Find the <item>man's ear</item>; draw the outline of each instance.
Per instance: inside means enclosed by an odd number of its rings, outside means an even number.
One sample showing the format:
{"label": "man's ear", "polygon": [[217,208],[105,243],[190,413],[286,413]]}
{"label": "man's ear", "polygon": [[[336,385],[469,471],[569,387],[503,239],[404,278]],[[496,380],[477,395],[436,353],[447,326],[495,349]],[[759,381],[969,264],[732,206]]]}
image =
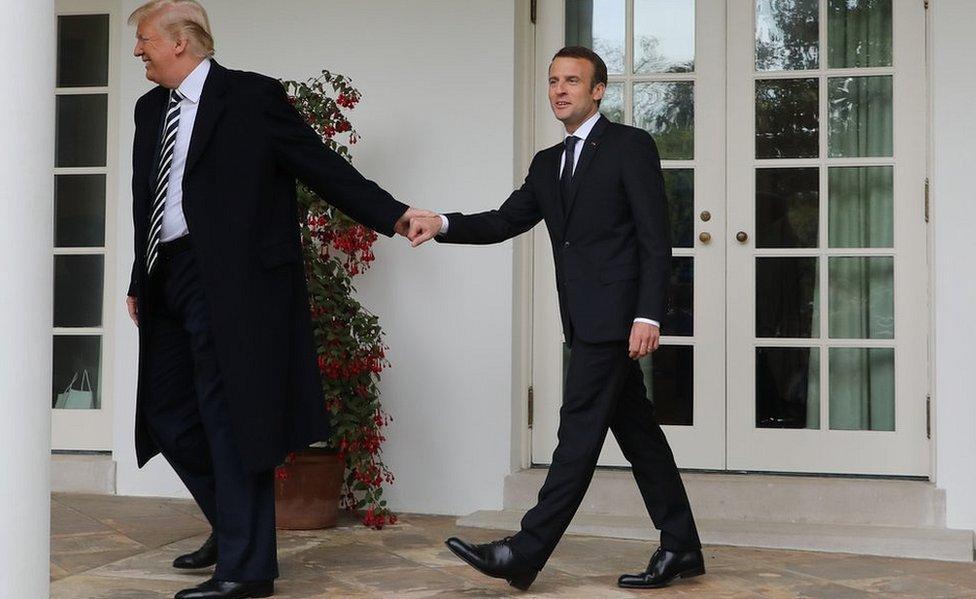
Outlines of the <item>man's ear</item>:
{"label": "man's ear", "polygon": [[176,40],[175,53],[177,56],[181,56],[187,49],[188,45],[188,40],[185,38],[180,38]]}
{"label": "man's ear", "polygon": [[594,100],[598,101],[603,99],[606,89],[606,84],[602,83],[597,83],[592,92]]}

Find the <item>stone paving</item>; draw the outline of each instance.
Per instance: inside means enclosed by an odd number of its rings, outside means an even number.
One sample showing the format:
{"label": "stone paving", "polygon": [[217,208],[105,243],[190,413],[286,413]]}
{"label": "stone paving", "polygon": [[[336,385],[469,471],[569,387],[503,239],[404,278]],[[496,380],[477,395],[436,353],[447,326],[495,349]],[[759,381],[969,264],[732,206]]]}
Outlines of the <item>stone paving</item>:
{"label": "stone paving", "polygon": [[[416,598],[559,597],[585,599],[641,597],[754,598],[809,598],[840,599],[865,597],[976,598],[976,564],[712,546],[705,548],[708,574],[658,591],[624,591],[614,586],[618,573],[642,569],[654,547],[644,542],[567,535],[528,593],[520,593],[499,580],[485,578],[456,559],[442,544],[451,535],[482,542],[505,536],[505,532],[458,528],[453,517],[404,515],[399,525],[380,531],[369,530],[346,518],[334,530],[278,533],[280,572],[276,598]],[[172,558],[199,546],[210,532],[205,520],[190,500],[57,494],[52,497],[51,598],[142,599],[171,597],[180,589],[196,585],[209,577],[210,570],[189,573],[171,569]]]}

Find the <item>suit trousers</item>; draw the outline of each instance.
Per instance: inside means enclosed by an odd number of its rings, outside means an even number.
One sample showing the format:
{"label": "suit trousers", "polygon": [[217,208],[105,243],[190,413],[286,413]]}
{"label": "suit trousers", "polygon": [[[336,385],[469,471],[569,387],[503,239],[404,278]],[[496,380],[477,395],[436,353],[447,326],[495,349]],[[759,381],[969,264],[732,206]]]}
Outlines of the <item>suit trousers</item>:
{"label": "suit trousers", "polygon": [[161,254],[150,279],[150,297],[147,303],[148,314],[140,314],[140,318],[148,318],[149,335],[145,368],[148,387],[143,415],[153,439],[192,495],[216,533],[218,559],[213,576],[217,580],[246,581],[270,580],[278,576],[276,549],[274,486],[273,470],[256,474],[245,470],[232,429],[226,402],[234,400],[225,395],[213,343],[210,315],[193,248],[169,255]]}
{"label": "suit trousers", "polygon": [[574,516],[589,485],[608,430],[612,431],[632,469],[647,510],[655,526],[661,533],[661,547],[673,551],[699,550],[701,545],[689,502],[669,445],[655,418],[653,405],[647,398],[642,372],[637,361],[629,359],[627,342],[589,344],[574,338],[571,350],[558,431],[558,440],[545,482],[539,493],[538,502],[523,518],[520,531],[511,540],[513,550],[541,571]]}

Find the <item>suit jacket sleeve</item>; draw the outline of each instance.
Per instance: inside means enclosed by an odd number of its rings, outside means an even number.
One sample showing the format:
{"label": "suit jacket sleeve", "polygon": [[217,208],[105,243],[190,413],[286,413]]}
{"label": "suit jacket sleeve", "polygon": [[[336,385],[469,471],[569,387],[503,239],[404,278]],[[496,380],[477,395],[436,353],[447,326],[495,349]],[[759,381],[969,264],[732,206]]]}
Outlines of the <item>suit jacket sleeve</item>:
{"label": "suit jacket sleeve", "polygon": [[533,184],[533,175],[534,160],[525,181],[521,187],[513,192],[510,196],[498,209],[469,215],[458,213],[445,214],[449,222],[448,232],[435,238],[438,242],[465,244],[489,244],[498,243],[514,237],[531,229],[543,218],[538,205],[538,196]]}
{"label": "suit jacket sleeve", "polygon": [[356,221],[384,235],[392,236],[396,222],[409,207],[399,202],[374,182],[365,178],[341,156],[324,145],[319,137],[289,102],[283,86],[278,81],[268,81],[263,96],[263,115],[276,159],[280,165],[289,171],[323,199]]}
{"label": "suit jacket sleeve", "polygon": [[661,323],[666,311],[670,281],[671,253],[670,226],[662,172],[656,145],[649,134],[641,130],[635,130],[625,145],[623,161],[623,178],[625,194],[630,205],[636,228],[640,264],[637,312],[634,317],[653,319]]}

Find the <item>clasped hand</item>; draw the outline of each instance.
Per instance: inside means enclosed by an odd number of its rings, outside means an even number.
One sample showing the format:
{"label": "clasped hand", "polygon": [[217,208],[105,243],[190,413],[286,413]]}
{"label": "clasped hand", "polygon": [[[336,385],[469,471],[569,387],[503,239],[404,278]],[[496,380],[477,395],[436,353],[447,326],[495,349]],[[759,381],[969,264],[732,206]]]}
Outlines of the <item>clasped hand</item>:
{"label": "clasped hand", "polygon": [[411,207],[400,217],[395,226],[395,232],[407,238],[411,243],[412,247],[416,247],[431,239],[441,231],[442,223],[441,217],[437,213],[426,210],[417,209]]}

